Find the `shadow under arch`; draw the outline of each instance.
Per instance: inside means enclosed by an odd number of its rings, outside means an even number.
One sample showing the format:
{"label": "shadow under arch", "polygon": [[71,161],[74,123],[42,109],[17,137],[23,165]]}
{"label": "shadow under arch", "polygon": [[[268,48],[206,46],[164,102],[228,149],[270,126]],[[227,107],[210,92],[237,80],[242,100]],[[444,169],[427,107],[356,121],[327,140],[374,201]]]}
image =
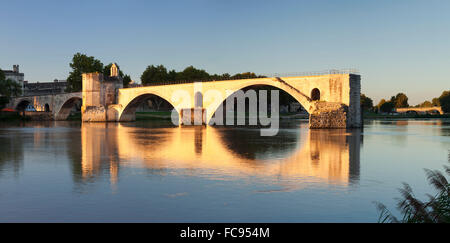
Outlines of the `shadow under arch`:
{"label": "shadow under arch", "polygon": [[82,102],[82,98],[78,97],[72,97],[64,102],[64,103],[59,110],[55,115],[56,120],[66,120],[69,116],[71,112],[72,109],[76,106],[78,102]]}
{"label": "shadow under arch", "polygon": [[[306,111],[309,115],[311,107],[311,101],[312,99],[294,88],[285,88],[277,87],[272,84],[264,83],[263,82],[260,84],[246,84],[233,90],[233,92],[224,98],[222,102],[218,106],[213,109],[215,111],[208,115],[207,123],[211,125],[211,119],[215,117],[217,112],[223,112],[223,118],[226,119],[226,103],[228,99],[238,99],[235,97],[238,91],[243,91],[246,96],[246,92],[253,89],[256,91],[257,101],[256,100],[257,105],[258,115],[259,117],[259,104],[260,100],[259,91],[262,90],[267,90],[267,104],[270,105],[271,103],[271,90],[279,90],[279,107],[283,103],[298,102],[300,105],[302,110]],[[245,96],[245,111],[249,111],[249,97]],[[234,102],[235,108],[236,106],[236,102]]]}
{"label": "shadow under arch", "polygon": [[[135,120],[136,116],[136,111],[141,104],[148,100],[153,98],[157,98],[159,99],[167,105],[171,107],[171,112],[175,109],[174,105],[169,102],[169,101],[159,95],[152,93],[144,93],[146,94],[141,94],[132,99],[125,107],[123,111],[120,115],[119,121],[131,121]],[[179,116],[179,112],[177,111],[178,116]]]}
{"label": "shadow under arch", "polygon": [[20,111],[25,111],[25,109],[26,109],[28,105],[32,104],[32,102],[26,99],[21,100],[17,105],[16,104],[15,110]]}
{"label": "shadow under arch", "polygon": [[[289,157],[302,147],[307,137],[304,133],[303,135],[304,130],[298,129],[294,129],[294,131],[286,129],[281,130],[277,135],[269,137],[260,136],[260,131],[256,128],[238,128],[212,127],[210,128],[215,130],[222,143],[221,144],[231,152],[245,161],[258,162]],[[244,130],[241,132],[238,130],[240,129]]]}

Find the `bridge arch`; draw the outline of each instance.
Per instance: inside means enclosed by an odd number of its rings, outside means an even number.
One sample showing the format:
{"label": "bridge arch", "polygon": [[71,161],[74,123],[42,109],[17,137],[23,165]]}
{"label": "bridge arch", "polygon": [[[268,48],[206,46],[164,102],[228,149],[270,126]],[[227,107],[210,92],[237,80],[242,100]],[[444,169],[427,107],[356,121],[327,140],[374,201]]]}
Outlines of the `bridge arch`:
{"label": "bridge arch", "polygon": [[[141,93],[135,96],[126,104],[125,104],[123,109],[119,116],[119,121],[134,121],[135,119],[136,111],[139,106],[147,100],[153,98],[153,97],[157,97],[168,103],[168,104],[174,108],[176,107],[166,98],[161,95],[156,93],[157,92],[147,92],[145,93]],[[177,108],[177,112],[179,116],[179,111]]]}
{"label": "bridge arch", "polygon": [[58,110],[55,109],[55,113],[54,113],[56,121],[57,120],[65,120],[69,117],[70,113],[73,108],[77,103],[78,102],[83,100],[79,97],[77,97],[75,96],[68,99],[64,102]]}
{"label": "bridge arch", "polygon": [[[213,110],[207,112],[207,118],[206,123],[209,124],[213,116],[219,108],[229,97],[233,95],[240,90],[253,86],[265,86],[270,87],[277,88],[285,92],[295,99],[296,101],[300,103],[309,114],[313,108],[313,100],[302,92],[284,82],[273,83],[275,82],[268,80],[263,79],[259,82],[245,83],[236,85],[231,89],[227,89],[228,93],[224,96],[222,101],[218,105],[214,106]],[[268,92],[267,96],[270,97],[270,93]]]}
{"label": "bridge arch", "polygon": [[27,99],[21,99],[17,101],[16,100],[16,105],[14,107],[15,110],[20,111],[25,111],[25,109],[26,109],[28,105],[33,104],[33,102],[31,100]]}

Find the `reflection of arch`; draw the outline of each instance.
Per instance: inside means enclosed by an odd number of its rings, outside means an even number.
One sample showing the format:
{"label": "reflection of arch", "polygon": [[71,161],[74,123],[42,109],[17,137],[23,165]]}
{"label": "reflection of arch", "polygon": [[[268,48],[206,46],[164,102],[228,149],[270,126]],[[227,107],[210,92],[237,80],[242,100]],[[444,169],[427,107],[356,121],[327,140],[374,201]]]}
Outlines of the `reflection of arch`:
{"label": "reflection of arch", "polygon": [[77,103],[77,102],[82,100],[81,98],[77,97],[73,97],[65,101],[65,102],[56,114],[55,113],[56,120],[65,120],[69,117],[70,113],[73,108]]}
{"label": "reflection of arch", "polygon": [[[115,166],[141,166],[153,171],[160,171],[168,168],[179,169],[193,176],[197,170],[201,176],[206,175],[223,178],[223,176],[242,177],[254,176],[269,179],[290,181],[294,187],[304,181],[304,177],[313,177],[318,179],[343,183],[351,183],[359,179],[360,141],[360,131],[356,130],[350,132],[331,130],[306,130],[306,134],[300,132],[295,135],[291,135],[293,140],[281,144],[293,146],[280,146],[274,147],[268,146],[264,151],[256,147],[250,148],[255,150],[253,156],[247,156],[245,151],[240,151],[226,145],[223,132],[227,131],[220,128],[210,128],[198,127],[190,129],[183,129],[171,127],[155,128],[151,133],[145,132],[141,128],[120,123],[83,123],[82,130],[83,137],[83,173],[88,175],[102,168],[102,164],[111,165],[111,158],[118,162]],[[122,164],[116,158],[124,158],[127,162]],[[267,143],[267,140],[256,142],[261,145]],[[101,156],[105,152],[113,156]],[[236,132],[236,130],[232,129],[227,132]]]}
{"label": "reflection of arch", "polygon": [[[246,88],[252,86],[268,86],[277,88],[287,93],[291,96],[304,107],[309,114],[312,108],[311,104],[311,98],[307,96],[295,88],[282,81],[275,84],[279,84],[275,86],[273,80],[267,80],[263,79],[258,81],[260,82],[248,83],[240,84],[239,86],[235,87],[231,90],[230,94],[225,97],[213,110],[213,112],[208,112],[207,125],[214,114],[227,98],[233,95],[238,91]],[[270,97],[270,93],[268,92],[267,96]]]}
{"label": "reflection of arch", "polygon": [[314,88],[311,92],[311,99],[314,101],[320,100],[320,90],[316,88]]}
{"label": "reflection of arch", "polygon": [[173,107],[174,107],[172,103],[171,103],[166,99],[162,97],[159,95],[151,93],[147,93],[145,94],[141,94],[132,99],[125,107],[123,111],[120,116],[119,121],[126,121],[135,120],[135,114],[136,110],[140,104],[151,98],[155,96],[160,98],[167,102],[168,103]]}
{"label": "reflection of arch", "polygon": [[44,111],[46,112],[50,112],[50,108],[48,103],[46,103],[44,107]]}

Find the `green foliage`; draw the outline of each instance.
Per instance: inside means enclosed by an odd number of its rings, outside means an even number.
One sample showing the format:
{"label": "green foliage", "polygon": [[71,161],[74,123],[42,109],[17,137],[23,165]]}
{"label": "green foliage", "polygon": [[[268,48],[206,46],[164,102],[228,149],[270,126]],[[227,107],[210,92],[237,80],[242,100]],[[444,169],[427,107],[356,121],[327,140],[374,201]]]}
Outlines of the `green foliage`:
{"label": "green foliage", "polygon": [[[68,85],[65,92],[77,92],[81,91],[82,87],[82,73],[88,73],[97,72],[102,73],[106,76],[110,76],[110,69],[113,63],[111,63],[103,67],[103,63],[99,60],[92,56],[88,56],[80,53],[76,53],[73,57],[70,66],[72,69],[67,79]],[[126,88],[131,81],[130,76],[123,73],[119,67],[119,76],[123,78],[123,84]]]}
{"label": "green foliage", "polygon": [[[169,75],[166,68],[162,65],[157,65],[159,66],[150,65],[152,66],[148,66],[141,76],[141,82],[143,85],[147,85],[153,83],[166,82],[170,80],[170,81],[174,81],[176,77],[177,76],[172,73],[169,77]],[[170,76],[175,76],[170,78],[169,79]]]}
{"label": "green foliage", "polygon": [[5,76],[4,72],[0,69],[0,81],[3,80],[5,80]]}
{"label": "green foliage", "polygon": [[241,79],[260,78],[265,76],[259,76],[254,73],[249,72],[238,74],[231,76],[227,73],[221,74],[223,75],[213,74],[211,75],[202,69],[198,69],[192,66],[189,66],[179,73],[174,70],[168,72],[165,66],[161,65],[156,66],[152,65],[148,66],[141,76],[141,81],[143,85],[155,84],[158,83],[184,81],[196,81],[219,80]]}
{"label": "green foliage", "polygon": [[408,97],[403,93],[399,93],[395,96],[392,96],[390,100],[388,101],[387,101],[384,99],[382,99],[376,107],[378,111],[385,112],[389,113],[393,111],[394,108],[402,108],[409,107],[408,101]]}
{"label": "green foliage", "polygon": [[[434,196],[428,194],[428,200],[423,202],[415,197],[411,187],[405,183],[403,184],[403,188],[399,189],[402,197],[403,198],[397,199],[397,205],[402,214],[402,219],[397,218],[381,203],[376,203],[380,213],[379,222],[386,223],[386,222],[399,223],[450,223],[450,185],[444,173],[437,170],[431,170],[425,169],[428,181],[438,191]],[[446,175],[450,175],[450,166],[444,166]]]}
{"label": "green foliage", "polygon": [[428,101],[424,101],[424,102],[418,105],[418,107],[432,107],[433,106],[432,102]]}
{"label": "green foliage", "polygon": [[80,53],[76,53],[72,59],[72,63],[69,64],[72,69],[67,80],[68,85],[66,91],[69,92],[77,92],[81,91],[82,87],[82,73],[101,72],[103,71],[103,64],[92,56],[88,56]]}
{"label": "green foliage", "polygon": [[439,98],[433,98],[431,102],[433,106],[440,106]]}
{"label": "green foliage", "polygon": [[382,99],[377,106],[378,111],[389,113],[393,111],[394,105],[392,101],[387,101],[384,99]]}
{"label": "green foliage", "polygon": [[404,108],[409,107],[408,101],[408,97],[403,93],[399,93],[395,96],[391,97],[391,100],[390,100],[393,104],[395,108]]}
{"label": "green foliage", "polygon": [[246,73],[236,74],[231,77],[231,79],[247,79],[258,78],[262,78],[265,76],[259,76],[252,72],[244,72]]}
{"label": "green foliage", "polygon": [[439,102],[441,107],[442,107],[443,112],[448,113],[450,113],[450,90],[446,91],[444,91],[438,99]]}
{"label": "green foliage", "polygon": [[123,87],[126,88],[128,87],[131,82],[131,79],[129,75],[124,75],[123,78]]}
{"label": "green foliage", "polygon": [[366,111],[371,110],[373,107],[373,100],[370,98],[366,96],[364,95],[366,94],[361,94],[360,99],[361,108]]}
{"label": "green foliage", "polygon": [[198,81],[206,80],[210,79],[210,75],[204,70],[200,69],[197,69],[192,66],[189,66],[186,68],[181,72],[177,74],[177,78],[178,80],[189,81],[195,81],[200,80]]}

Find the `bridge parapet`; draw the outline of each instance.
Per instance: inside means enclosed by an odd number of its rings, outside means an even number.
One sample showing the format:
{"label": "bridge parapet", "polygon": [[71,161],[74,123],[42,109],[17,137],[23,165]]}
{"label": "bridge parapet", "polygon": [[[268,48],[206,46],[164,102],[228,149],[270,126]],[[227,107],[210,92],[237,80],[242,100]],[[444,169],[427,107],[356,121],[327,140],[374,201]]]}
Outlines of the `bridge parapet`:
{"label": "bridge parapet", "polygon": [[397,108],[395,109],[397,113],[405,113],[411,111],[418,112],[422,112],[427,113],[425,112],[435,111],[439,112],[439,114],[443,115],[444,113],[442,109],[442,107],[435,106],[433,107],[413,107],[401,108]]}
{"label": "bridge parapet", "polygon": [[51,118],[55,120],[66,120],[69,115],[71,110],[77,101],[81,101],[82,96],[82,92],[76,92],[72,93],[66,93],[51,95],[30,96],[14,97],[7,106],[19,111],[24,111],[28,104],[34,107],[37,112],[47,112],[51,113]]}

